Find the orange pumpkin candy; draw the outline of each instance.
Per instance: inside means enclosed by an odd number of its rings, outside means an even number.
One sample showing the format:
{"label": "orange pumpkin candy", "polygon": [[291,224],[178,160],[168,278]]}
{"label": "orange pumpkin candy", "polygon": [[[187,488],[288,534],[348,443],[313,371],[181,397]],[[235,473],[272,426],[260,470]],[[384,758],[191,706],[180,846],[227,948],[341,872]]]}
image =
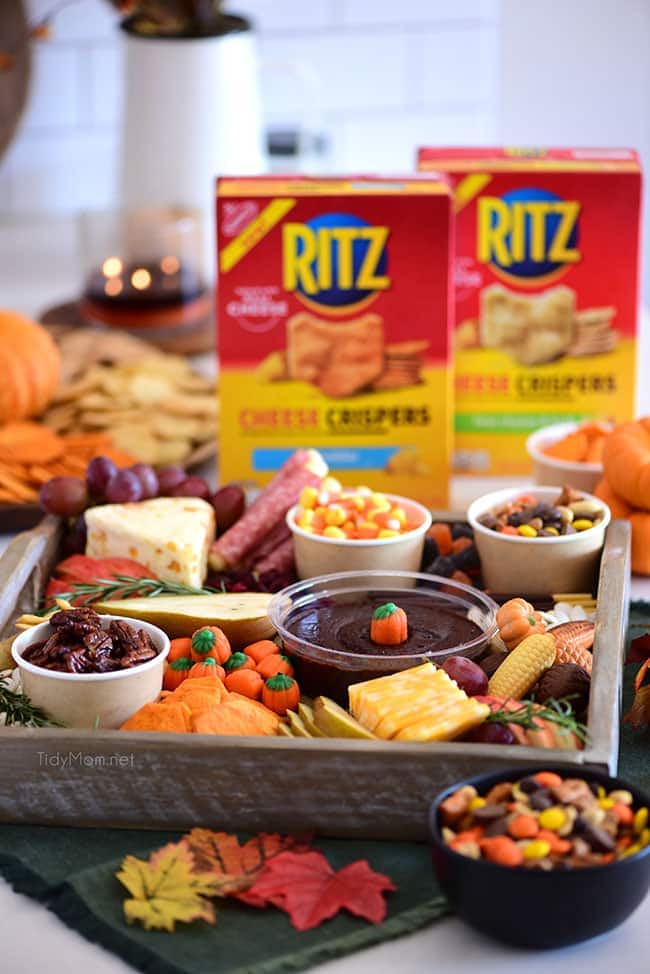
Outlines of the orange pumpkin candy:
{"label": "orange pumpkin candy", "polygon": [[497,612],[496,621],[499,628],[499,634],[508,651],[512,650],[526,637],[533,634],[541,634],[546,631],[546,627],[539,612],[528,602],[522,598],[513,598],[504,603]]}
{"label": "orange pumpkin candy", "polygon": [[646,417],[634,422],[623,423],[616,427],[605,440],[603,455],[603,463],[605,476],[612,490],[625,501],[636,508],[650,511],[650,417]]}
{"label": "orange pumpkin candy", "polygon": [[0,425],[9,421],[20,420],[41,413],[51,401],[59,381],[61,363],[58,349],[48,332],[39,324],[13,311],[0,309],[0,372],[2,376],[0,387]]}

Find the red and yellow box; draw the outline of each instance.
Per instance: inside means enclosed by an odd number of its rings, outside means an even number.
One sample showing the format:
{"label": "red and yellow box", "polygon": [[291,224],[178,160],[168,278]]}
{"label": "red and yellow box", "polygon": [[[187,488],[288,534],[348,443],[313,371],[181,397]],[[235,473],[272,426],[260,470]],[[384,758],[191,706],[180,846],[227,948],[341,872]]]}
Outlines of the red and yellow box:
{"label": "red and yellow box", "polygon": [[638,305],[641,168],[635,151],[625,150],[551,149],[546,150],[423,148],[418,153],[418,170],[443,172],[453,181],[455,197],[455,424],[454,466],[457,472],[502,476],[528,473],[530,462],[523,447],[528,433],[544,425],[574,419],[607,418],[619,421],[633,418],[635,402],[635,364]]}
{"label": "red and yellow box", "polygon": [[450,262],[452,214],[449,181],[433,176],[400,178],[364,177],[337,178],[279,177],[220,178],[217,187],[218,264],[218,343],[220,367],[220,478],[267,482],[292,450],[305,445],[321,450],[332,471],[346,483],[367,483],[379,490],[411,496],[434,507],[446,507],[452,436],[452,384],[450,332],[451,283]]}

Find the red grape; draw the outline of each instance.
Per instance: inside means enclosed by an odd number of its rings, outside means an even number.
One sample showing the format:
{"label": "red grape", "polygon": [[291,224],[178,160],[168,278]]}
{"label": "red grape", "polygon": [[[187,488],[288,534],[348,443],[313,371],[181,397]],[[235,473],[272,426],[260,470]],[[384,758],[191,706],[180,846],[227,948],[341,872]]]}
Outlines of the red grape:
{"label": "red grape", "polygon": [[516,739],[509,727],[505,724],[497,722],[484,723],[473,729],[465,736],[465,740],[474,742],[511,745],[516,743]]}
{"label": "red grape", "polygon": [[178,466],[167,466],[160,469],[157,473],[160,495],[167,495],[172,489],[180,484],[187,478],[187,474],[185,470]]}
{"label": "red grape", "polygon": [[55,477],[40,487],[39,499],[41,506],[46,512],[66,517],[72,517],[81,514],[88,505],[89,499],[85,482],[79,478],[73,477]]}
{"label": "red grape", "polygon": [[92,497],[102,497],[109,480],[116,474],[117,468],[114,462],[109,458],[102,456],[97,456],[91,460],[87,466],[86,473],[86,483],[88,491]]}
{"label": "red grape", "polygon": [[223,487],[216,491],[212,498],[212,503],[216,516],[218,533],[222,533],[234,524],[244,514],[245,504],[245,493],[240,486],[232,484]]}
{"label": "red grape", "polygon": [[208,485],[203,479],[195,476],[191,476],[185,478],[182,482],[167,491],[168,494],[173,497],[197,497],[206,500],[210,497],[210,491]]}
{"label": "red grape", "polygon": [[447,674],[469,696],[483,695],[487,692],[488,678],[485,672],[476,663],[462,656],[449,656],[443,661],[442,668]]}
{"label": "red grape", "polygon": [[137,463],[126,469],[136,474],[140,482],[142,489],[142,499],[154,498],[158,495],[159,487],[159,482],[155,470],[150,465],[142,463]]}
{"label": "red grape", "polygon": [[142,485],[136,473],[128,469],[118,470],[107,484],[105,492],[106,499],[111,503],[121,503],[136,502],[142,499],[143,493]]}

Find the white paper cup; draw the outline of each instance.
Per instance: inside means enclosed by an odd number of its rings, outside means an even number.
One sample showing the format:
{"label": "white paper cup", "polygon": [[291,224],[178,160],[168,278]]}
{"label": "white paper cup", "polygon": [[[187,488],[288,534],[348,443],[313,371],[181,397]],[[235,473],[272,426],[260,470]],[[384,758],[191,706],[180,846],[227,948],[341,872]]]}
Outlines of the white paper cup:
{"label": "white paper cup", "polygon": [[529,538],[499,533],[479,524],[479,518],[497,509],[525,493],[531,493],[541,501],[554,503],[559,494],[558,487],[534,486],[502,489],[481,496],[470,505],[467,516],[474,533],[475,541],[480,558],[484,583],[487,591],[525,596],[535,596],[557,592],[590,592],[594,590],[601,551],[604,543],[605,531],[611,519],[610,509],[602,500],[584,492],[584,499],[596,502],[603,509],[604,517],[595,526],[583,532],[555,537]]}
{"label": "white paper cup", "polygon": [[147,622],[124,617],[101,615],[103,629],[114,619],[122,620],[137,630],[145,629],[158,652],[154,659],[136,666],[114,672],[78,674],[56,671],[37,666],[23,659],[23,654],[30,644],[47,639],[54,630],[47,621],[21,632],[12,645],[12,655],[20,671],[23,690],[33,703],[44,710],[53,719],[71,728],[88,728],[117,729],[143,705],[156,700],[161,692],[165,661],[170,649],[169,639],[161,629]]}
{"label": "white paper cup", "polygon": [[603,468],[601,463],[581,463],[558,459],[544,453],[544,448],[552,445],[578,429],[579,423],[560,423],[541,428],[527,437],[526,448],[532,462],[532,472],[535,483],[542,485],[554,485],[561,486],[568,484],[582,491],[592,492],[603,475]]}
{"label": "white paper cup", "polygon": [[286,521],[293,534],[296,569],[299,578],[304,579],[346,571],[380,570],[419,571],[426,533],[432,522],[431,511],[413,500],[396,495],[385,494],[388,500],[398,504],[406,513],[409,521],[419,524],[417,528],[402,535],[390,538],[367,540],[335,539],[309,533],[298,527],[295,521],[296,507],[291,508],[286,517]]}

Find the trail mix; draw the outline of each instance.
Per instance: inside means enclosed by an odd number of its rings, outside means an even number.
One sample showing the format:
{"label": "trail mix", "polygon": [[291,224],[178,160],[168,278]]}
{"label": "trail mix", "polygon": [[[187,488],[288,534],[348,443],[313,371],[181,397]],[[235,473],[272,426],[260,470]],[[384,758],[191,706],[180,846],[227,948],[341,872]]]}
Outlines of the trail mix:
{"label": "trail mix", "polygon": [[443,840],[454,851],[466,856],[510,867],[520,866],[545,870],[578,868],[605,864],[631,856],[650,844],[649,809],[644,806],[635,809],[632,793],[619,788],[608,792],[602,785],[579,778],[563,778],[554,772],[541,771],[514,782],[506,781],[497,783],[482,797],[473,786],[463,786],[440,804],[439,817]]}
{"label": "trail mix", "polygon": [[100,617],[92,608],[79,608],[55,612],[48,620],[54,631],[47,639],[31,644],[23,653],[23,659],[33,665],[56,671],[81,674],[86,673],[103,673],[130,668],[147,662],[158,654],[146,630],[137,630],[123,620],[112,619],[107,629],[103,629]]}
{"label": "trail mix", "polygon": [[532,494],[523,494],[509,502],[478,518],[479,523],[489,529],[503,534],[528,538],[543,538],[563,536],[586,531],[602,521],[605,512],[603,506],[598,502],[585,497],[577,491],[565,486],[553,504],[539,500]]}

